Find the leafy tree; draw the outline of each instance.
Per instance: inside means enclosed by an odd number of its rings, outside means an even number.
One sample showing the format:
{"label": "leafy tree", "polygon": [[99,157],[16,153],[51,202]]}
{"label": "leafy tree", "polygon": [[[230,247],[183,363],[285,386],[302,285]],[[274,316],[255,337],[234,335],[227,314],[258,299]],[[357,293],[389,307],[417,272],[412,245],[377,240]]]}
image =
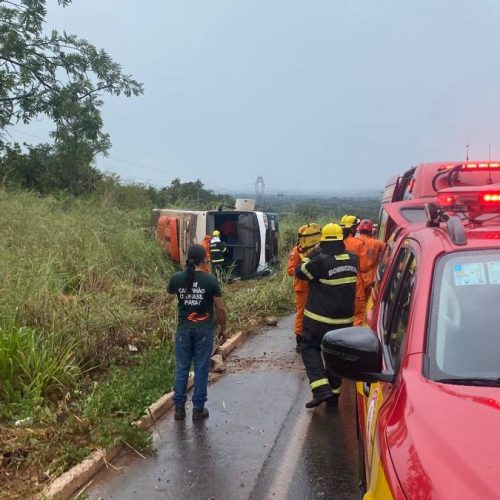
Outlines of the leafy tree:
{"label": "leafy tree", "polygon": [[[103,50],[99,50],[87,41],[71,34],[54,31],[44,35],[43,30],[46,13],[46,0],[0,0],[0,130],[19,121],[27,123],[39,115],[46,115],[56,123],[56,130],[53,134],[56,141],[74,145],[78,143],[78,149],[81,154],[80,143],[84,144],[88,155],[105,152],[110,146],[109,137],[102,130],[102,120],[100,110],[102,102],[98,97],[103,93],[129,96],[143,93],[143,87],[130,76],[123,73],[121,67]],[[58,0],[59,5],[66,7],[73,0]]]}
{"label": "leafy tree", "polygon": [[102,175],[99,171],[90,165],[90,161],[85,151],[66,150],[67,144],[62,143],[54,145],[42,144],[34,146],[25,145],[27,151],[23,151],[18,144],[4,146],[4,153],[0,158],[0,185],[10,188],[19,188],[28,189],[44,195],[64,191],[73,195],[83,195],[93,192],[96,188],[97,184],[101,181]]}
{"label": "leafy tree", "polygon": [[160,201],[163,202],[163,206],[171,205],[172,206],[178,206],[184,208],[210,209],[220,204],[234,205],[234,199],[226,195],[217,195],[214,191],[205,188],[203,182],[199,179],[195,181],[182,182],[179,178],[175,178],[168,187],[160,191],[162,195]]}

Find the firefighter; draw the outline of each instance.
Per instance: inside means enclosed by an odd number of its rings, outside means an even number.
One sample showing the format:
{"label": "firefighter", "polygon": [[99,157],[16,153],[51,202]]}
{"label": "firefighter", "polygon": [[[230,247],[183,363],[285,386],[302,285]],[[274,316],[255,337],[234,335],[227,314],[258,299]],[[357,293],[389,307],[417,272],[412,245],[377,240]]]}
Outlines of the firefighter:
{"label": "firefighter", "polygon": [[304,313],[303,326],[302,357],[310,383],[313,395],[312,400],[306,403],[306,408],[313,408],[325,401],[327,406],[334,407],[338,406],[341,383],[341,378],[325,372],[321,351],[321,341],[327,332],[340,328],[352,326],[354,313],[354,303],[358,270],[358,256],[346,252],[345,247],[342,228],[337,224],[329,223],[322,229],[320,240],[320,253],[311,259],[304,262],[296,268],[295,277],[309,282],[309,295]]}
{"label": "firefighter", "polygon": [[[360,222],[359,218],[353,215],[346,214],[341,218],[340,222],[343,232],[345,246],[347,251],[354,254],[358,257],[360,263],[366,250],[365,242],[361,239],[355,237]],[[358,326],[362,324],[364,312],[366,304],[364,285],[361,273],[358,268],[358,282],[356,288],[355,313],[354,316],[354,325]]]}
{"label": "firefighter", "polygon": [[210,251],[211,239],[212,239],[210,235],[205,235],[205,236],[201,244],[205,250],[206,254],[206,257],[204,267],[205,272],[211,272],[210,261],[211,263],[211,255]]}
{"label": "firefighter", "polygon": [[287,270],[289,276],[294,276],[294,285],[296,314],[294,327],[294,331],[296,338],[296,351],[300,353],[302,342],[303,318],[304,310],[306,305],[309,287],[307,282],[295,277],[295,271],[296,267],[307,259],[315,249],[316,245],[319,243],[321,231],[319,225],[315,223],[310,223],[299,228],[297,244],[292,250],[289,255]]}
{"label": "firefighter", "polygon": [[226,252],[226,248],[225,243],[221,241],[220,236],[220,231],[214,230],[212,234],[210,245],[210,250],[212,270],[219,280],[221,280],[223,268],[224,260],[225,262],[224,255]]}
{"label": "firefighter", "polygon": [[386,245],[384,242],[373,237],[374,225],[372,221],[368,219],[363,219],[358,226],[359,238],[364,241],[366,250],[360,258],[360,270],[363,282],[365,297],[365,305],[370,295],[375,276],[375,271]]}

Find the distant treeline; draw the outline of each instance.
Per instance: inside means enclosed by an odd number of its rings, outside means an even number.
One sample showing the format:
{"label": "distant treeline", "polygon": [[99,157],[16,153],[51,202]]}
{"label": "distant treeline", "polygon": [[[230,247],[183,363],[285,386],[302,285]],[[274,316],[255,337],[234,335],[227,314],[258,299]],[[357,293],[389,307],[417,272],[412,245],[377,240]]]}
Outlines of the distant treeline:
{"label": "distant treeline", "polygon": [[283,195],[275,196],[267,196],[263,203],[258,203],[258,208],[278,212],[285,216],[288,215],[295,219],[307,222],[328,218],[333,221],[338,220],[343,214],[352,214],[362,218],[367,218],[377,221],[380,204],[380,197],[368,196],[336,197],[316,197],[300,195]]}
{"label": "distant treeline", "polygon": [[[189,209],[213,209],[220,205],[234,206],[235,200],[232,196],[225,194],[217,194],[213,190],[206,188],[201,180],[183,182],[178,178],[173,180],[168,186],[159,188],[143,184],[124,184],[117,175],[102,173],[92,165],[91,157],[73,148],[65,149],[64,145],[56,144],[25,145],[24,149],[18,144],[4,146],[0,152],[0,187],[7,189],[17,189],[28,190],[43,196],[49,195],[83,197],[99,197],[100,201],[128,209],[159,207],[175,207]],[[327,217],[333,220],[348,212],[362,218],[377,219],[380,202],[379,197],[315,197],[295,195],[266,196],[264,201],[258,202],[257,209],[293,216],[296,220],[311,221]],[[243,196],[251,198],[256,195]]]}
{"label": "distant treeline", "polygon": [[42,195],[85,197],[98,196],[101,200],[129,209],[152,207],[175,207],[193,209],[212,209],[221,204],[234,206],[235,200],[231,196],[219,194],[205,187],[201,180],[184,182],[177,178],[172,181],[169,186],[159,188],[142,184],[123,184],[118,175],[106,174],[93,167],[88,155],[80,153],[74,149],[67,150],[59,144],[25,145],[25,151],[17,144],[12,145],[4,145],[0,153],[0,187],[10,190],[15,189],[27,190]]}

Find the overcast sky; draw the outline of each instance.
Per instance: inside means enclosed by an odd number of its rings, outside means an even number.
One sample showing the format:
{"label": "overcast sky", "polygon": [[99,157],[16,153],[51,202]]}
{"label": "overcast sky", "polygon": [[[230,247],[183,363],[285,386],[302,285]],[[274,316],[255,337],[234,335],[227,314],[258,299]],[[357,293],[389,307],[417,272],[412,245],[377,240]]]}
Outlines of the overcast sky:
{"label": "overcast sky", "polygon": [[[186,181],[198,178],[214,189],[252,189],[257,175],[264,176],[267,191],[332,191],[359,189],[382,189],[387,178],[420,161],[464,159],[466,143],[470,143],[471,158],[487,158],[490,143],[493,156],[500,157],[500,1],[494,0],[175,0],[76,0],[68,8],[54,7],[56,0],[49,0],[49,26],[75,33],[104,48],[145,86],[145,95],[138,98],[105,98],[104,123],[113,143],[109,158],[97,160],[98,168],[119,173],[125,180],[167,186],[175,175]],[[50,126],[39,122],[17,130],[46,137]],[[15,140],[34,140],[14,133]]]}

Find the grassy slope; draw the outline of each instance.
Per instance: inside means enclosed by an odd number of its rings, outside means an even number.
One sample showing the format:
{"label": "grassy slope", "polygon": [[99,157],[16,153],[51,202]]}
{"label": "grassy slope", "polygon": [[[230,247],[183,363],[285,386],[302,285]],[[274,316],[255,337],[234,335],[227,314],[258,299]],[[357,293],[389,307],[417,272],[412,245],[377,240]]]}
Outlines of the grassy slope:
{"label": "grassy slope", "polygon": [[[8,193],[0,191],[0,469],[1,497],[23,497],[42,488],[44,484],[97,447],[122,439],[140,449],[148,449],[149,436],[134,429],[130,424],[142,414],[146,406],[170,389],[173,374],[172,337],[175,325],[175,305],[164,289],[166,281],[174,269],[148,234],[147,227],[149,214],[145,211],[125,213],[112,206],[67,199],[40,198],[27,193]],[[281,272],[275,278],[228,285],[224,289],[229,311],[230,327],[233,332],[258,323],[262,316],[290,309],[292,295],[289,279]],[[16,426],[15,421],[29,419],[23,426]],[[290,238],[294,231],[283,231]],[[136,347],[138,352],[131,351],[129,345]]]}

